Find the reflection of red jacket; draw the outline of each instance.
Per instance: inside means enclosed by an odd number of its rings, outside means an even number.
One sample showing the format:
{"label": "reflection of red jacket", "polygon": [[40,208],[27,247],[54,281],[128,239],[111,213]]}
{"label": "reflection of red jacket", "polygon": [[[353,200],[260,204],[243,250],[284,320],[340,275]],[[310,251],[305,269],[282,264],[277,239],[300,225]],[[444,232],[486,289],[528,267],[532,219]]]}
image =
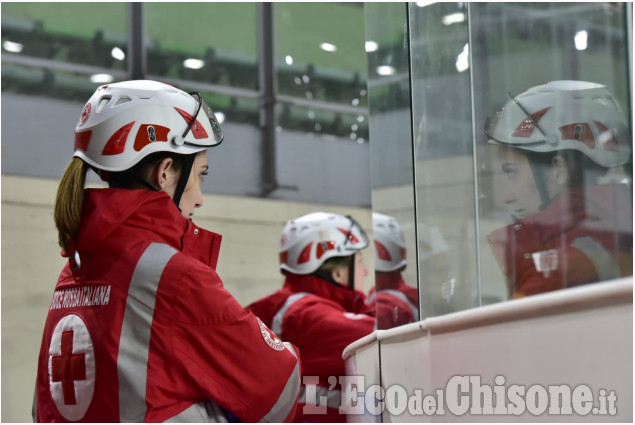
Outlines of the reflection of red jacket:
{"label": "reflection of red jacket", "polygon": [[299,364],[294,352],[277,338],[252,314],[244,310],[226,290],[215,271],[221,237],[198,227],[184,218],[166,193],[143,190],[101,189],[86,191],[81,226],[69,252],[78,252],[81,266],[77,271],[66,265],[57,283],[44,329],[37,373],[35,419],[39,422],[79,421],[92,422],[161,422],[170,419],[177,422],[223,420],[226,410],[245,421],[282,421],[292,416],[300,386]]}
{"label": "reflection of red jacket", "polygon": [[301,369],[303,378],[309,376],[318,376],[317,400],[320,405],[320,396],[326,396],[328,407],[326,414],[304,414],[303,409],[306,403],[311,401],[311,395],[303,392],[296,411],[295,422],[346,422],[346,416],[338,414],[341,399],[339,382],[334,386],[333,377],[345,376],[345,363],[342,357],[343,349],[351,343],[372,332],[374,327],[374,318],[362,313],[365,308],[363,293],[337,286],[315,276],[287,273],[283,288],[272,294],[251,304],[247,308],[263,320],[273,330],[278,328],[280,337],[298,347],[301,357]]}
{"label": "reflection of red jacket", "polygon": [[377,329],[388,329],[419,320],[418,299],[418,289],[408,285],[404,281],[400,271],[393,271],[391,272],[375,272],[375,279],[376,286],[370,290],[368,299],[366,301],[370,308],[376,308],[376,313]]}
{"label": "reflection of red jacket", "polygon": [[612,184],[608,185],[588,186],[568,189],[559,195],[542,211],[534,216],[522,219],[506,227],[492,232],[488,237],[491,248],[508,280],[509,293],[514,297],[536,294],[573,286],[632,275],[632,203],[629,188],[625,185]]}

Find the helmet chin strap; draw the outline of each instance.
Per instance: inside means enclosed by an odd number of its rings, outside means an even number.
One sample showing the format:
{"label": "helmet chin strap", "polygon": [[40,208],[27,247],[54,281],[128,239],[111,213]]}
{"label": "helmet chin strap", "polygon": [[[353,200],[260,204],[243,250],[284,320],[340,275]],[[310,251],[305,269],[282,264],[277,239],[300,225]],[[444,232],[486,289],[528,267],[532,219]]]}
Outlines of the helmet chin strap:
{"label": "helmet chin strap", "polygon": [[354,279],[355,275],[355,258],[356,254],[353,254],[350,258],[349,273],[348,288],[353,291],[355,290],[355,283]]}
{"label": "helmet chin strap", "polygon": [[541,200],[540,211],[544,210],[551,201],[542,169],[537,165],[537,161],[533,161],[534,157],[531,153],[528,153],[527,156],[532,172]]}
{"label": "helmet chin strap", "polygon": [[190,154],[183,158],[182,164],[182,168],[178,183],[174,195],[173,200],[177,207],[181,211],[180,205],[180,201],[190,176],[192,167],[195,159],[195,154]]}

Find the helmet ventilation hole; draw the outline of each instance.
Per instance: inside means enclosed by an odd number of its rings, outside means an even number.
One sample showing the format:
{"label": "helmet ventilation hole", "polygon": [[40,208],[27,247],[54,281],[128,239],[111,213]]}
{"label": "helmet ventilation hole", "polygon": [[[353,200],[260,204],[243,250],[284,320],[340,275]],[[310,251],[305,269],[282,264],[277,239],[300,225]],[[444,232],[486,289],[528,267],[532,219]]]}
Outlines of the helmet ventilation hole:
{"label": "helmet ventilation hole", "polygon": [[123,96],[119,97],[113,106],[114,107],[118,106],[125,103],[130,102],[132,99],[130,97],[126,96]]}
{"label": "helmet ventilation hole", "polygon": [[108,102],[110,101],[111,97],[112,96],[103,96],[99,101],[96,110],[97,113],[101,112],[105,107]]}

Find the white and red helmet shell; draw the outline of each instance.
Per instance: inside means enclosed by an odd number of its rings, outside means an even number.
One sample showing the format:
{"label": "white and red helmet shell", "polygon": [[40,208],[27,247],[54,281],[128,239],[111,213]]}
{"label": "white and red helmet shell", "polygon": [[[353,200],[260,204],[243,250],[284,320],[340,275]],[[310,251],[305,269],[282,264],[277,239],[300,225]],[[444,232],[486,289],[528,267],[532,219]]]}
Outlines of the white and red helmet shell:
{"label": "white and red helmet shell", "polygon": [[[78,157],[92,166],[104,171],[123,171],[129,169],[145,157],[155,152],[164,151],[182,154],[192,154],[219,144],[222,140],[222,131],[211,109],[200,99],[170,85],[150,80],[134,80],[100,86],[85,105],[75,130],[74,156]],[[201,106],[195,122],[184,138],[182,136],[199,108],[199,101]]]}
{"label": "white and red helmet shell", "polygon": [[533,87],[513,98],[493,116],[489,118],[485,126],[485,133],[490,138],[490,142],[535,152],[549,152],[570,149],[582,152],[598,164],[608,168],[623,165],[629,160],[631,151],[628,125],[615,99],[606,86],[590,82],[569,80],[551,82]]}
{"label": "white and red helmet shell", "polygon": [[374,266],[376,271],[384,272],[388,272],[400,269],[407,265],[406,254],[406,244],[402,228],[395,218],[384,214],[373,212],[372,216],[373,224],[373,231],[375,250]]}
{"label": "white and red helmet shell", "polygon": [[279,251],[280,269],[297,274],[310,274],[314,272],[328,259],[334,257],[350,256],[368,246],[369,240],[366,233],[359,223],[349,216],[343,216],[338,214],[325,212],[314,212],[288,221],[282,232]]}

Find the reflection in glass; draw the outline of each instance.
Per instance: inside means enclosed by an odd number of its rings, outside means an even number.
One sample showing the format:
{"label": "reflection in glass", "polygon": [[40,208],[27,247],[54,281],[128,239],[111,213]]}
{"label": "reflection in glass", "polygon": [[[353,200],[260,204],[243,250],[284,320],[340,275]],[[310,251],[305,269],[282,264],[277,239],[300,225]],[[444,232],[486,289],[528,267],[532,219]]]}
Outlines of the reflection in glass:
{"label": "reflection in glass", "polygon": [[385,329],[419,319],[419,299],[412,296],[418,289],[416,225],[415,227],[411,121],[410,112],[410,85],[408,71],[408,57],[407,10],[403,3],[365,3],[366,27],[366,48],[368,60],[369,126],[371,165],[373,224],[375,247],[383,240],[378,225],[389,223],[384,217],[389,217],[402,229],[405,239],[397,243],[395,234],[392,243],[400,247],[399,252],[390,255],[401,255],[408,264],[391,271],[386,271],[376,254],[375,266],[376,292],[396,287],[401,288],[405,298],[399,294],[391,299],[389,294],[377,303],[377,328]]}
{"label": "reflection in glass", "polygon": [[420,272],[423,277],[421,288],[421,297],[428,306],[433,306],[435,314],[444,314],[452,312],[456,294],[456,282],[455,273],[452,267],[451,262],[453,251],[438,227],[431,226],[419,221],[418,225],[419,243],[419,258]]}
{"label": "reflection in glass", "polygon": [[[402,14],[389,12],[389,6],[367,5],[371,151],[373,184],[373,211],[399,218],[407,236],[415,236],[421,318],[458,311],[519,296],[609,279],[632,274],[632,206],[629,122],[620,114],[631,115],[626,46],[625,4],[599,3],[409,3],[406,26]],[[426,252],[435,234],[445,248],[434,265],[429,263]],[[550,90],[559,92],[545,102],[541,95]],[[400,26],[410,29],[408,34],[399,31]],[[403,134],[408,124],[413,134]]]}
{"label": "reflection in glass", "polygon": [[372,216],[373,223],[374,245],[375,287],[370,291],[367,301],[370,305],[375,301],[376,311],[376,329],[387,329],[419,320],[419,295],[416,287],[408,285],[404,280],[402,273],[407,268],[407,248],[402,228],[394,217],[374,212]]}
{"label": "reflection in glass", "polygon": [[630,160],[631,148],[628,125],[613,96],[604,85],[589,82],[568,80],[552,82],[532,87],[507,102],[488,122],[485,129],[489,142],[497,146],[497,156],[502,201],[513,223],[488,235],[492,250],[506,277],[509,296],[513,298],[632,275],[632,202],[628,179],[622,167]]}
{"label": "reflection in glass", "polygon": [[632,226],[631,189],[615,183],[631,180],[632,156],[621,147],[632,145],[623,116],[630,116],[626,55],[625,3],[479,3],[470,5],[474,132],[477,177],[480,268],[484,304],[486,294],[495,294],[502,298],[515,297],[632,274]]}
{"label": "reflection in glass", "polygon": [[411,3],[409,7],[411,69],[416,198],[420,293],[422,318],[458,311],[480,305],[480,283],[478,277],[477,229],[475,204],[472,132],[472,106],[470,72],[471,68],[467,12],[467,3],[436,3],[421,7]]}

